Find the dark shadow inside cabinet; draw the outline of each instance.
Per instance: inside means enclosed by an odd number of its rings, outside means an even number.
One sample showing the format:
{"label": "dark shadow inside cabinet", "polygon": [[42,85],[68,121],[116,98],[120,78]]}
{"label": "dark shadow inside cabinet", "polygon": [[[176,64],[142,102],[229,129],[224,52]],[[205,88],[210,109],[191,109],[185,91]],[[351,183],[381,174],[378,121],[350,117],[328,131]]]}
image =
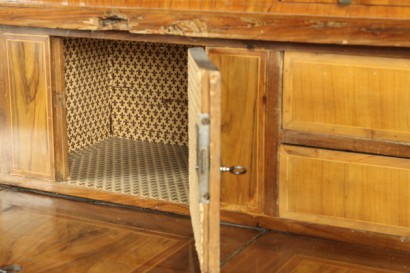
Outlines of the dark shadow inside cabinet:
{"label": "dark shadow inside cabinet", "polygon": [[79,38],[64,38],[64,63],[67,122],[69,177],[65,182],[73,185],[102,190],[179,203],[188,203],[188,137],[187,66],[187,45]]}

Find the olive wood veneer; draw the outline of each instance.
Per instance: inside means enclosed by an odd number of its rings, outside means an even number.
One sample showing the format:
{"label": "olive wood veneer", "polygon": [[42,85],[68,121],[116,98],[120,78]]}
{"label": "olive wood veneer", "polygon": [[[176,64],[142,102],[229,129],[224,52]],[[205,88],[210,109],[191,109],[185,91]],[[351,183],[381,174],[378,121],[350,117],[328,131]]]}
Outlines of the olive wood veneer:
{"label": "olive wood veneer", "polygon": [[[382,51],[378,48],[310,45],[248,41],[223,40],[199,38],[195,40],[185,37],[150,35],[145,36],[129,34],[118,31],[97,32],[79,31],[67,31],[55,29],[40,29],[2,26],[1,31],[34,34],[39,33],[51,35],[52,63],[57,66],[52,75],[57,80],[53,82],[56,94],[65,88],[61,73],[62,52],[58,51],[61,41],[58,37],[73,37],[100,38],[139,41],[163,42],[200,45],[210,47],[210,54],[225,52],[224,61],[229,62],[232,56],[240,56],[238,60],[248,61],[258,60],[262,78],[259,78],[259,86],[251,83],[256,93],[251,98],[260,109],[253,112],[254,118],[245,121],[251,125],[256,122],[265,120],[265,126],[259,125],[257,136],[249,136],[250,143],[249,147],[261,153],[251,160],[260,166],[257,173],[258,183],[247,183],[252,186],[248,192],[249,196],[241,200],[234,196],[227,195],[229,202],[222,201],[221,220],[242,224],[323,237],[331,239],[410,250],[410,243],[407,236],[382,234],[377,231],[362,233],[352,233],[350,228],[329,226],[324,224],[306,222],[296,219],[280,219],[277,201],[279,196],[277,175],[278,159],[275,155],[280,143],[318,147],[327,149],[332,148],[350,151],[404,157],[410,157],[408,145],[398,142],[352,138],[348,136],[326,135],[280,128],[282,115],[281,106],[283,52],[328,53],[344,55],[378,56],[386,58],[410,58],[409,52],[405,49],[391,49]],[[68,187],[64,184],[4,175],[7,171],[2,169],[1,181],[6,181],[11,185],[50,192],[87,198],[184,214],[188,214],[188,207],[184,205],[92,190],[79,187]],[[60,140],[55,143],[55,157],[60,158],[59,162],[64,162],[63,153],[57,151],[64,150],[64,135],[61,123],[55,121],[55,138]],[[64,107],[54,107],[54,115],[64,116]],[[249,69],[249,73],[242,74],[252,78],[256,77],[253,73],[254,69]],[[64,177],[64,168],[62,174],[55,174],[59,177]],[[249,137],[243,134],[244,140]],[[227,194],[222,191],[222,196]],[[218,55],[214,59],[218,61]],[[256,190],[257,196],[252,190]]]}
{"label": "olive wood veneer", "polygon": [[[16,263],[23,267],[22,272],[100,272],[110,268],[119,273],[139,272],[162,273],[193,273],[200,272],[194,248],[191,223],[188,218],[124,207],[75,201],[18,191],[10,187],[3,189],[0,185],[0,220],[2,231],[0,235],[0,265]],[[378,247],[367,247],[302,236],[226,225],[221,224],[221,256],[222,272],[226,273],[303,272],[364,272],[369,273],[410,272],[410,261],[406,252]]]}
{"label": "olive wood veneer", "polygon": [[[408,144],[396,140],[394,136],[383,139],[373,138],[366,139],[368,134],[350,135],[351,131],[341,135],[331,133],[333,129],[325,129],[314,132],[299,126],[286,126],[293,122],[283,109],[287,103],[282,104],[282,86],[286,87],[286,80],[281,82],[288,64],[283,56],[291,52],[303,52],[307,54],[334,54],[348,61],[350,56],[357,55],[366,59],[379,58],[410,59],[410,53],[406,47],[410,47],[410,6],[404,1],[392,3],[388,1],[368,0],[342,6],[327,0],[313,2],[309,0],[249,1],[202,1],[39,1],[28,1],[0,2],[0,33],[38,34],[51,36],[51,56],[51,68],[53,96],[57,101],[64,88],[62,66],[61,37],[80,37],[187,44],[211,47],[210,53],[223,49],[225,56],[218,61],[219,56],[214,57],[215,62],[219,63],[221,70],[225,70],[224,62],[242,62],[248,67],[239,74],[250,78],[249,86],[253,91],[247,99],[254,102],[255,108],[246,112],[248,126],[255,125],[254,135],[242,135],[241,139],[252,154],[248,161],[255,164],[256,172],[251,174],[258,179],[248,181],[246,187],[234,179],[221,193],[227,202],[222,201],[221,219],[231,222],[323,237],[331,239],[410,250],[410,240],[406,230],[394,235],[382,234],[383,230],[364,228],[372,232],[353,232],[357,226],[333,227],[327,222],[299,218],[283,219],[277,200],[281,198],[278,179],[278,151],[281,144],[366,153],[377,155],[410,158],[410,149]],[[0,161],[0,181],[6,181],[11,185],[111,202],[188,214],[188,206],[177,204],[66,186],[58,183],[18,177],[10,178],[7,174],[10,162],[3,148],[7,133],[0,131]],[[54,124],[45,118],[54,129],[54,156],[58,171],[51,175],[62,181],[67,175],[67,160],[63,151],[67,149],[64,131],[64,107],[53,106]],[[0,108],[7,108],[6,81],[0,77]],[[234,188],[245,197],[228,195]],[[4,62],[0,62],[0,70],[5,72],[9,69]],[[4,124],[9,117],[2,113],[0,123]],[[0,42],[0,53],[5,51],[4,45]],[[308,111],[300,113],[300,117],[308,116]],[[302,101],[295,108],[306,106]],[[315,70],[309,67],[305,72]],[[230,76],[232,83],[236,76]],[[242,86],[236,86],[243,93]],[[240,111],[238,104],[234,111]],[[227,108],[233,105],[222,105]],[[282,127],[282,117],[285,121]]]}
{"label": "olive wood veneer", "polygon": [[230,1],[227,5],[226,1],[104,1],[99,0],[89,1],[43,1],[36,0],[32,1],[0,1],[0,12],[1,24],[6,25],[39,27],[72,30],[122,30],[137,34],[156,34],[195,37],[276,41],[357,45],[402,46],[409,46],[410,24],[410,5],[389,5],[376,1],[369,5],[369,1],[360,1],[357,5],[355,0],[352,5],[339,5],[335,3],[292,3],[284,1]]}

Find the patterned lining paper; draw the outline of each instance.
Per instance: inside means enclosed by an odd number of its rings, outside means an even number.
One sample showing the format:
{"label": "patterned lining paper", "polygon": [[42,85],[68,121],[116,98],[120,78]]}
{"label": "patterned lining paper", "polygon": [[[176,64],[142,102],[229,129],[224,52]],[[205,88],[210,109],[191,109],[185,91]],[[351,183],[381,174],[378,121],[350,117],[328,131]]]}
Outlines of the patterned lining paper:
{"label": "patterned lining paper", "polygon": [[137,43],[120,41],[113,44],[112,64],[113,65],[111,99],[112,106],[113,135],[125,138],[153,142],[186,146],[188,141],[187,128],[187,46],[165,44]]}
{"label": "patterned lining paper", "polygon": [[69,143],[69,152],[73,152],[86,146],[94,144],[108,137],[110,133],[110,91],[108,87],[110,82],[109,72],[111,67],[109,64],[109,48],[105,42],[101,40],[79,39],[65,39],[64,45],[66,93],[67,103],[67,127]]}
{"label": "patterned lining paper", "polygon": [[156,199],[182,203],[187,203],[188,180],[187,117],[187,46],[89,39],[65,38],[64,48],[67,107],[67,116],[70,175],[69,184]]}
{"label": "patterned lining paper", "polygon": [[187,130],[187,45],[177,45],[73,38],[65,38],[65,55],[66,63],[65,68],[67,103],[67,115],[69,146],[69,151],[73,152],[111,136],[137,140],[186,146],[188,141]]}
{"label": "patterned lining paper", "polygon": [[153,199],[164,200],[179,203],[187,203],[188,187],[188,147],[182,146],[136,141],[113,137],[96,144],[80,150],[71,154],[69,161],[71,178],[67,182],[69,184],[114,192],[132,195]]}

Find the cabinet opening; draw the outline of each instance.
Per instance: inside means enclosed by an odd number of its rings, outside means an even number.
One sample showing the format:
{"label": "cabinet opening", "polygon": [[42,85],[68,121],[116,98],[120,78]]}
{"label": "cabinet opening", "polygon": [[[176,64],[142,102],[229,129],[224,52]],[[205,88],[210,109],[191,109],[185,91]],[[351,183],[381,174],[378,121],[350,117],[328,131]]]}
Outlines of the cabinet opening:
{"label": "cabinet opening", "polygon": [[69,159],[69,178],[66,183],[74,185],[149,198],[181,203],[188,203],[188,147],[187,56],[188,45],[181,45],[124,41],[101,40],[84,38],[64,38],[64,64],[67,119],[67,131]]}

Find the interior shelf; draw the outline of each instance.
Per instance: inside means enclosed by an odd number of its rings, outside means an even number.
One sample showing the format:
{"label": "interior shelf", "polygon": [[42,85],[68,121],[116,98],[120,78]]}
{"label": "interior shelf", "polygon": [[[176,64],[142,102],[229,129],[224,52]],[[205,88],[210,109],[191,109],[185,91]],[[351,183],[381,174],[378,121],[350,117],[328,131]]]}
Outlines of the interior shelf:
{"label": "interior shelf", "polygon": [[88,147],[69,154],[70,178],[65,182],[73,185],[119,193],[138,196],[144,198],[163,200],[178,203],[188,203],[188,148],[184,146],[154,143],[124,139],[116,137],[110,137],[106,139]]}

